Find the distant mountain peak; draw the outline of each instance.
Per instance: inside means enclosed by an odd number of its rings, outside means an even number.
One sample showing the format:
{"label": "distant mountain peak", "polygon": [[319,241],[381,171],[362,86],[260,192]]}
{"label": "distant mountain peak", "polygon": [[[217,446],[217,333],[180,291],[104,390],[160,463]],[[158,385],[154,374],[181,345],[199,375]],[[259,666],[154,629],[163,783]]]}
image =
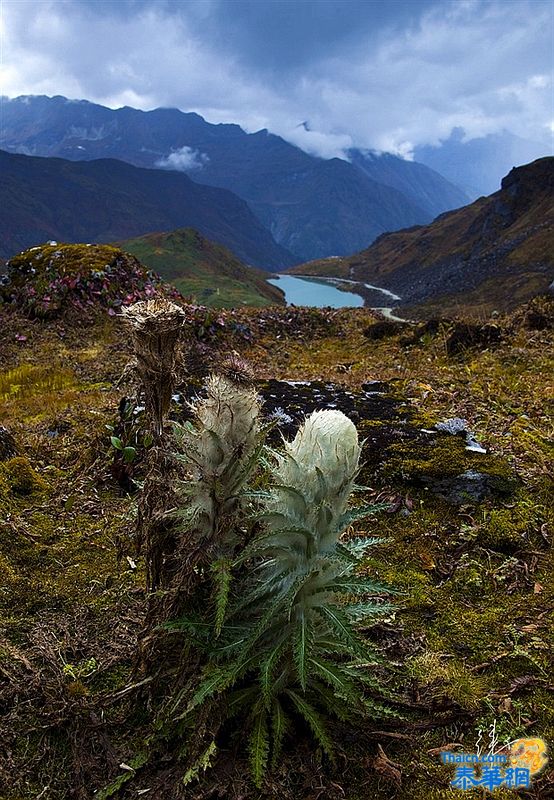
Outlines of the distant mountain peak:
{"label": "distant mountain peak", "polygon": [[[314,156],[264,129],[251,135],[235,124],[211,124],[194,112],[183,113],[177,109],[155,109],[144,112],[127,107],[114,110],[89,102],[73,102],[63,98],[29,97],[26,102],[7,102],[4,107],[0,146],[9,151],[44,157],[59,157],[75,161],[89,161],[100,158],[114,158],[140,167],[174,169],[190,174],[197,183],[229,190],[242,198],[274,239],[300,261],[334,254],[347,255],[366,246],[382,233],[415,224],[426,223],[441,212],[464,204],[468,199],[460,190],[423,165],[410,163],[391,155],[357,153],[356,157],[327,159]],[[309,119],[300,124],[309,131]]]}

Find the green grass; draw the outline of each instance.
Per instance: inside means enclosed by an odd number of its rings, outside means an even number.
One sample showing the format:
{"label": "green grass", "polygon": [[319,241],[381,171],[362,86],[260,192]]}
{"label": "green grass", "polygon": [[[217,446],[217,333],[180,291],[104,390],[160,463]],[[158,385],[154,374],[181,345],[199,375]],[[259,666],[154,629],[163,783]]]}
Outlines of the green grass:
{"label": "green grass", "polygon": [[270,274],[244,264],[224,247],[207,240],[191,227],[167,233],[155,233],[122,242],[121,247],[135,256],[145,265],[173,283],[185,296],[189,296],[198,304],[214,307],[227,308],[246,305],[258,307],[283,303],[283,293],[266,281]]}

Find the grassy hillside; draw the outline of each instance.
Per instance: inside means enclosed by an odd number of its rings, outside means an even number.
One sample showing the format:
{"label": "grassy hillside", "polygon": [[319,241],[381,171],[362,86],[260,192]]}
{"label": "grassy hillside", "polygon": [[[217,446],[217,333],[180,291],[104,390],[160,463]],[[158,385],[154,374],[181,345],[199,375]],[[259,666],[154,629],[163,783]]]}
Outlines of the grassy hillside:
{"label": "grassy hillside", "polygon": [[192,228],[184,228],[168,233],[154,233],[120,242],[122,249],[133,254],[144,264],[168,280],[180,290],[182,294],[193,297],[196,303],[207,306],[227,308],[245,305],[258,307],[284,303],[283,293],[266,281],[267,273],[245,265],[226,248],[210,241]]}
{"label": "grassy hillside", "polygon": [[289,274],[319,276],[323,276],[349,278],[351,272],[348,257],[333,257],[331,258],[317,259],[290,268],[283,271]]}

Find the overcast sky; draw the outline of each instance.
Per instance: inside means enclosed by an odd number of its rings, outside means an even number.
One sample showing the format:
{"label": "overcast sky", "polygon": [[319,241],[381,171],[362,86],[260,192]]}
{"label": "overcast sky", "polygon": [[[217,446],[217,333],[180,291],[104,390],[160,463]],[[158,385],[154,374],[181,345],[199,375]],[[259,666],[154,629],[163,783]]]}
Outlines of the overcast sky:
{"label": "overcast sky", "polygon": [[554,114],[553,85],[553,35],[554,2],[548,0],[219,0],[0,0],[2,45],[0,94],[45,94],[87,99],[113,107],[128,105],[144,109],[167,106],[196,111],[212,122],[237,122],[250,132],[265,127],[314,153],[329,157],[352,145],[391,151],[409,156],[415,145],[437,143],[458,126],[471,138],[505,130],[544,143],[546,152],[551,151]]}

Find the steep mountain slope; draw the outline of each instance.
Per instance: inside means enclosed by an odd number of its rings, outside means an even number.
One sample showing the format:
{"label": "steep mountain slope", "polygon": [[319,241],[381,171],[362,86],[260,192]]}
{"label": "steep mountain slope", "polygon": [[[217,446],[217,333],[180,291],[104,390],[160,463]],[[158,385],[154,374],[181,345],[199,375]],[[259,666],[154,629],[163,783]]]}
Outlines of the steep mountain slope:
{"label": "steep mountain slope", "polygon": [[171,282],[186,296],[192,295],[199,304],[216,307],[230,307],[243,305],[262,306],[284,303],[283,293],[266,281],[267,273],[245,265],[227,249],[208,240],[192,228],[184,228],[168,233],[153,233],[119,243],[123,250],[136,256],[140,262]]}
{"label": "steep mountain slope", "polygon": [[432,169],[436,170],[451,181],[464,189],[471,199],[490,194],[498,190],[501,178],[515,166],[523,165],[539,158],[553,155],[552,146],[549,148],[537,142],[518,137],[506,131],[500,133],[465,141],[463,128],[456,128],[448,139],[444,141],[438,146],[420,146],[415,148],[415,158]]}
{"label": "steep mountain slope", "polygon": [[105,159],[78,163],[56,158],[40,158],[10,154],[0,151],[0,204],[3,210],[0,220],[0,256],[10,256],[32,245],[40,244],[48,239],[58,239],[68,242],[90,241],[105,242],[137,236],[155,230],[170,230],[190,225],[209,238],[228,247],[243,261],[267,268],[276,268],[294,263],[295,259],[276,242],[253,214],[245,202],[227,190],[200,185],[180,173],[162,170],[140,169],[123,162]]}
{"label": "steep mountain slope", "polygon": [[554,249],[552,245],[554,230],[554,158],[543,158],[522,167],[515,168],[503,179],[500,191],[458,210],[441,215],[432,224],[384,235],[362,252],[348,258],[323,260],[293,268],[296,273],[340,275],[374,284],[396,292],[413,313],[424,311],[434,313],[454,312],[459,309],[487,313],[494,309],[509,310],[536,294],[547,290],[554,277]]}
{"label": "steep mountain slope", "polygon": [[400,191],[433,218],[447,210],[465,205],[470,201],[470,197],[453,183],[449,183],[440,173],[420,163],[407,161],[388,153],[378,154],[354,149],[349,151],[350,161],[371,178]]}
{"label": "steep mountain slope", "polygon": [[[376,182],[340,159],[330,159],[291,175],[284,175],[274,179],[259,195],[264,197],[264,202],[258,202],[253,206],[276,240],[283,243],[302,260],[333,255],[351,254],[386,231],[396,229],[402,225],[416,224],[428,216],[397,190]],[[259,174],[260,188],[263,184],[264,176]]]}
{"label": "steep mountain slope", "polygon": [[368,166],[361,157],[359,166],[337,158],[329,161],[313,157],[265,130],[249,135],[236,125],[226,124],[212,125],[196,114],[167,108],[144,112],[127,107],[113,110],[84,101],[31,96],[4,100],[0,146],[11,152],[84,160],[112,157],[143,167],[165,166],[186,172],[201,183],[230,189],[245,200],[279,243],[303,260],[330,255],[348,254],[366,245],[381,233],[414,224],[428,222],[439,212],[460,206],[466,200],[458,189],[424,166],[411,164],[393,156],[374,156]]}

